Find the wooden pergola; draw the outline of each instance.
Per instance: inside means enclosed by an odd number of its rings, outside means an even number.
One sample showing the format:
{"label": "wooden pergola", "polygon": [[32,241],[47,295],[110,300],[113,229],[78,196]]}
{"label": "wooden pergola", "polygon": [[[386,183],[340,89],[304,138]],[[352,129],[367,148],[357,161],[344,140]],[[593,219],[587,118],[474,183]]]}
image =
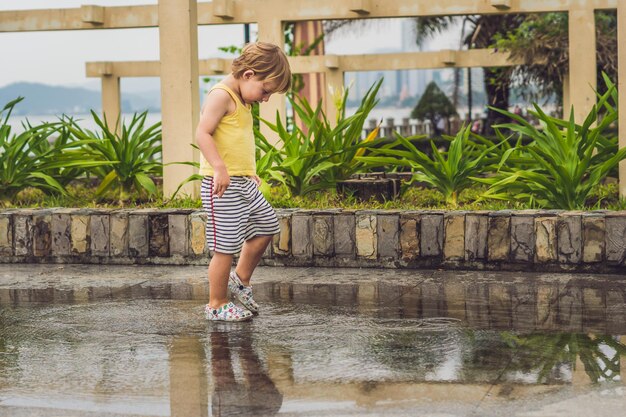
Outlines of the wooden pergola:
{"label": "wooden pergola", "polygon": [[[159,0],[158,5],[104,7],[88,5],[79,8],[7,11],[0,12],[0,32],[136,28],[159,27],[160,62],[112,62],[87,64],[87,74],[102,78],[103,110],[110,121],[120,110],[119,77],[138,76],[160,76],[164,163],[198,160],[198,156],[192,147],[182,145],[192,143],[199,113],[199,74],[227,73],[229,60],[215,59],[200,61],[198,57],[197,25],[208,25],[257,23],[259,40],[284,45],[283,29],[285,22],[344,19],[383,18],[448,15],[569,12],[569,61],[568,81],[564,93],[566,104],[574,106],[577,120],[581,120],[595,103],[596,74],[596,44],[594,11],[605,9],[618,9],[618,28],[620,113],[619,147],[626,147],[626,86],[626,43],[626,2],[619,0],[442,0],[432,3],[413,0],[297,0],[215,0],[209,3],[199,3],[195,0]],[[507,54],[486,50],[350,56],[325,55],[291,58],[292,69],[298,73],[325,73],[326,85],[341,89],[344,71],[385,70],[454,67],[486,67],[520,64],[509,60]],[[164,165],[164,194],[171,194],[183,180],[193,173],[193,167],[180,165]],[[285,96],[275,95],[261,109],[261,117],[274,120],[277,111],[284,115]],[[626,196],[626,161],[620,164],[620,195]],[[331,116],[334,111],[331,102],[324,106]],[[185,191],[194,194],[191,186]]]}

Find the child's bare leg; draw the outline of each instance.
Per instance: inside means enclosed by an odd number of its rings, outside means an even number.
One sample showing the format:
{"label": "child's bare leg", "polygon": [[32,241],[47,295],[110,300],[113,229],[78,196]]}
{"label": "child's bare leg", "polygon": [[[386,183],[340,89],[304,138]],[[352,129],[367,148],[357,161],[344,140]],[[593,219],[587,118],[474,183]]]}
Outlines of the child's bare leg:
{"label": "child's bare leg", "polygon": [[257,236],[246,241],[243,246],[235,271],[245,286],[250,286],[250,279],[254,270],[260,261],[262,256],[272,239],[272,236]]}
{"label": "child's bare leg", "polygon": [[208,268],[209,288],[209,306],[216,309],[229,302],[227,295],[228,283],[228,279],[233,258],[233,255],[215,252],[211,260]]}

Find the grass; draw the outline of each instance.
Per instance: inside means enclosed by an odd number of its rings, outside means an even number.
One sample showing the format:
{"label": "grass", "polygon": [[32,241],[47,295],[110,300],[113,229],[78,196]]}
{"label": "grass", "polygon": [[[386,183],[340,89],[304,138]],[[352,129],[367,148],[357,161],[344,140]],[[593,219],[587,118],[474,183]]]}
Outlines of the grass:
{"label": "grass", "polygon": [[[458,206],[454,209],[450,204],[446,204],[443,196],[435,190],[419,187],[409,187],[400,198],[382,203],[374,200],[364,202],[352,197],[341,196],[334,192],[317,192],[301,197],[291,197],[285,186],[272,188],[267,200],[276,208],[331,209],[339,208],[357,210],[371,209],[420,210],[434,209],[447,210],[518,210],[536,208],[526,204],[493,200],[482,201],[478,198],[486,189],[480,185],[466,190],[459,197]],[[155,197],[150,198],[145,195],[134,195],[128,200],[119,202],[113,194],[96,197],[95,188],[80,184],[68,186],[68,196],[54,195],[47,195],[38,190],[28,189],[21,191],[13,201],[4,204],[4,208],[47,208],[70,207],[95,208],[175,208],[202,209],[201,200],[186,197],[171,199],[164,199],[161,192]],[[618,186],[615,182],[596,187],[587,202],[587,210],[626,210],[626,200],[618,198]]]}

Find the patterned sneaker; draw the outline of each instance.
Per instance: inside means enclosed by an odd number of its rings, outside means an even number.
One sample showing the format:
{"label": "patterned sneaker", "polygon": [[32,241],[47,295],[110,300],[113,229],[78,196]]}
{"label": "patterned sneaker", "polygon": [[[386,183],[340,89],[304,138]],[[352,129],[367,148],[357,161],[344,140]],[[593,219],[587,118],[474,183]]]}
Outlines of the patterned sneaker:
{"label": "patterned sneaker", "polygon": [[238,299],[244,306],[254,314],[258,314],[259,310],[259,306],[258,305],[253,298],[252,290],[252,286],[244,286],[242,282],[236,273],[237,272],[232,271],[229,276],[229,280],[228,287],[232,295]]}
{"label": "patterned sneaker", "polygon": [[235,321],[243,321],[251,319],[253,315],[250,311],[240,307],[231,302],[230,302],[217,309],[210,308],[208,304],[205,307],[205,315],[207,320],[212,321],[227,321],[231,322]]}

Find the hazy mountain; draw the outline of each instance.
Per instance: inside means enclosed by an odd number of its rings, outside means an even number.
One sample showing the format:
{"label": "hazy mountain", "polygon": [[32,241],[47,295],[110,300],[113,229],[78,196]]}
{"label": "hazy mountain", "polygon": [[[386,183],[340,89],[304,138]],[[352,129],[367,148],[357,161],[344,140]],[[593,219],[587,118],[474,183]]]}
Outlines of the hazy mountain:
{"label": "hazy mountain", "polygon": [[[99,91],[81,87],[50,86],[45,84],[20,82],[8,85],[0,88],[0,108],[10,101],[20,96],[25,98],[14,108],[13,115],[44,115],[48,114],[59,115],[64,113],[71,114],[87,113],[92,109],[98,113],[101,109],[101,95]],[[147,110],[155,112],[160,112],[160,92],[156,91],[146,91],[139,93],[122,94],[122,112],[126,113],[133,112],[139,112]]]}

